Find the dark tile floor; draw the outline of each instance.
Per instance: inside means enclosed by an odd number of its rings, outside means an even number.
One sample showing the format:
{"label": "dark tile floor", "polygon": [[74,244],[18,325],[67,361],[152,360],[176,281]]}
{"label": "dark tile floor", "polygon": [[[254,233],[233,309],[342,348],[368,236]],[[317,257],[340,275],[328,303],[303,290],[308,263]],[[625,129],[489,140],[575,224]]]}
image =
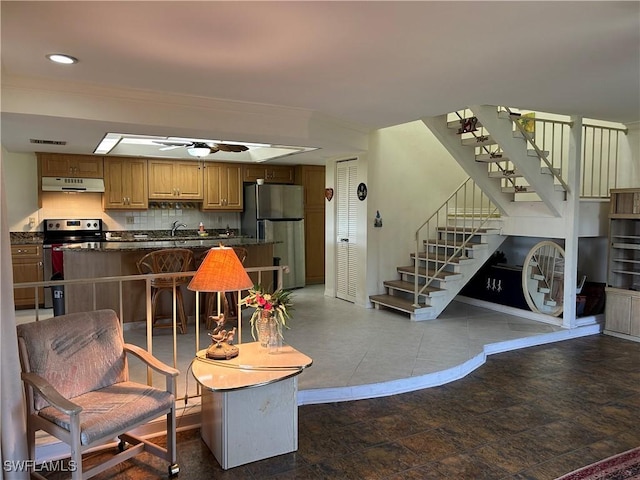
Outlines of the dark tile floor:
{"label": "dark tile floor", "polygon": [[[299,448],[297,452],[223,471],[200,438],[198,430],[179,433],[178,455],[181,471],[178,477],[191,480],[206,479],[383,479],[387,480],[432,479],[552,479],[577,468],[640,445],[640,344],[604,335],[596,335],[492,356],[487,363],[465,378],[443,386],[389,397],[340,403],[303,406],[299,408]],[[166,463],[143,454],[111,470],[95,479],[154,479],[166,476]]]}

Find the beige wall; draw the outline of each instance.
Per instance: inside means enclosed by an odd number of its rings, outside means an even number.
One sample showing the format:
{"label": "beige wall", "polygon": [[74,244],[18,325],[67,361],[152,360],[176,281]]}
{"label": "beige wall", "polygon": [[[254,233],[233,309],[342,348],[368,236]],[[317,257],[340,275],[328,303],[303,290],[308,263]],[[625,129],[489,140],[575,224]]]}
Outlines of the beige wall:
{"label": "beige wall", "polygon": [[[167,230],[176,219],[195,230],[202,221],[207,229],[238,228],[240,224],[240,217],[238,213],[223,212],[219,213],[203,212],[196,209],[190,210],[151,210],[135,212],[102,211],[102,193],[78,193],[44,192],[42,196],[42,208],[38,208],[37,161],[34,153],[14,153],[3,151],[7,195],[8,223],[12,232],[42,231],[42,220],[52,218],[101,218],[107,230]],[[29,217],[35,218],[35,226],[30,228]],[[127,217],[131,218],[134,223],[128,223]]]}

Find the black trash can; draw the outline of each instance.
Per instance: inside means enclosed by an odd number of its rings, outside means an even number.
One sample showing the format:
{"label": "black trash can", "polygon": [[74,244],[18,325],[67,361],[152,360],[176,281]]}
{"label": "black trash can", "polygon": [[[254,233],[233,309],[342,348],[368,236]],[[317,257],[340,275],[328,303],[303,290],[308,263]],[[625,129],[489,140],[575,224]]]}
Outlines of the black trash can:
{"label": "black trash can", "polygon": [[[56,286],[51,286],[53,310],[54,316],[59,316],[65,314],[64,287],[63,285],[54,285]],[[52,281],[63,280],[63,276],[59,273],[55,273],[51,278]]]}

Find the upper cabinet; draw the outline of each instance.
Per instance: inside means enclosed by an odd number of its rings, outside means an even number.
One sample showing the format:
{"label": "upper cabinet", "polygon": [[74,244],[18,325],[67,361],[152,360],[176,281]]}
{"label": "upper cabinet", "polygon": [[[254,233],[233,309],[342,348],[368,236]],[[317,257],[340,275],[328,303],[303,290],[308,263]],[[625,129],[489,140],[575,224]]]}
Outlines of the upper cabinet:
{"label": "upper cabinet", "polygon": [[103,197],[103,203],[104,209],[137,210],[144,210],[148,208],[148,187],[147,160],[138,158],[115,157],[104,159],[104,169],[105,191]]}
{"label": "upper cabinet", "polygon": [[37,154],[41,176],[48,177],[65,177],[88,178],[103,178],[103,157],[87,155],[57,154],[41,153]]}
{"label": "upper cabinet", "polygon": [[203,166],[201,161],[148,160],[149,200],[174,200],[178,199],[187,200],[203,200]]}
{"label": "upper cabinet", "polygon": [[294,166],[280,165],[267,165],[261,164],[253,165],[249,164],[244,166],[243,182],[254,182],[260,178],[264,179],[266,183],[277,183],[294,184],[295,170]]}
{"label": "upper cabinet", "polygon": [[243,207],[242,172],[242,166],[237,164],[225,163],[212,163],[206,162],[204,166],[204,199],[202,207],[203,210],[234,211],[242,211]]}

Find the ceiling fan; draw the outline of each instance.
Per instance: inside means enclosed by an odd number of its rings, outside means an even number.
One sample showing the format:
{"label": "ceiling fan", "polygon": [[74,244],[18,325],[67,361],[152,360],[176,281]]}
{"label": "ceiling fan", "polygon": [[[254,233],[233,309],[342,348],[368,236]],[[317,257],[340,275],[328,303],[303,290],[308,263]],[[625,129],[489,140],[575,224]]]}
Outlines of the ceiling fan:
{"label": "ceiling fan", "polygon": [[235,153],[247,151],[249,147],[239,144],[217,143],[208,144],[204,142],[172,141],[155,141],[153,142],[164,146],[159,150],[171,150],[177,148],[186,148],[188,153],[192,156],[199,157],[203,157],[220,151],[225,152],[233,152]]}

